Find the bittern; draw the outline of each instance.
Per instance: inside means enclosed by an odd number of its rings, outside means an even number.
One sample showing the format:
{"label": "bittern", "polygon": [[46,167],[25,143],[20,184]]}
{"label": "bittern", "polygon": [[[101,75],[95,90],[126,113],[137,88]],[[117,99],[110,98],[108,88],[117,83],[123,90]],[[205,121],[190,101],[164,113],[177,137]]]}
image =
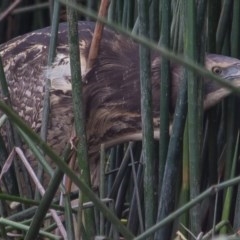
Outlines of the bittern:
{"label": "bittern", "polygon": [[[131,39],[105,27],[101,42],[99,54],[92,68],[86,71],[86,64],[95,24],[88,22],[79,22],[81,69],[84,83],[83,92],[85,109],[88,149],[93,185],[97,185],[98,165],[98,154],[101,143],[105,143],[106,147],[110,147],[116,144],[131,140],[141,140],[141,117],[139,71],[139,45]],[[9,88],[13,107],[35,132],[39,133],[41,127],[45,79],[46,77],[48,50],[50,38],[50,28],[45,28],[16,38],[0,46],[0,51]],[[72,95],[69,50],[67,38],[67,24],[63,23],[59,25],[58,42],[55,60],[48,72],[48,77],[51,82],[51,94],[50,98],[51,110],[48,131],[47,142],[57,153],[61,154],[70,137],[74,122],[72,106]],[[205,67],[209,70],[217,74],[227,81],[231,81],[237,85],[239,85],[239,81],[232,81],[236,77],[240,76],[240,60],[233,58],[211,54],[206,54]],[[160,74],[161,58],[158,53],[151,52],[151,72],[154,130],[159,129],[160,120],[159,116]],[[222,87],[215,82],[204,79],[204,108],[208,109],[230,93],[230,91]],[[183,66],[171,63],[171,108],[174,109],[179,89],[180,77],[183,71]],[[29,154],[30,159],[34,158]]]}

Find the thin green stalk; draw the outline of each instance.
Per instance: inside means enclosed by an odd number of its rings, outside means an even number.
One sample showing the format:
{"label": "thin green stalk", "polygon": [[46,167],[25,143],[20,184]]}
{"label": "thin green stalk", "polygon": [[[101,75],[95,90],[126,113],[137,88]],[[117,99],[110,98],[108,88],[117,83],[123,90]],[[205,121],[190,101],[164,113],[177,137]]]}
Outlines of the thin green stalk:
{"label": "thin green stalk", "polygon": [[121,1],[118,0],[116,4],[116,8],[117,20],[118,23],[122,23],[123,17],[123,7],[124,1],[123,0]]}
{"label": "thin green stalk", "polygon": [[[91,10],[97,11],[99,3],[101,2],[99,1],[93,0],[89,0],[87,1],[86,2],[87,8]],[[87,21],[91,21],[91,18],[86,18]]]}
{"label": "thin green stalk", "polygon": [[[188,129],[187,124],[188,126],[187,120],[186,118],[186,123],[184,131],[183,148],[183,157],[182,176],[182,184],[181,189],[178,206],[182,206],[188,202],[189,200],[189,153],[188,149],[189,149]],[[188,211],[185,211],[180,217],[178,222],[184,226],[189,226],[189,216]],[[183,233],[183,234],[187,232],[185,231],[181,232]]]}
{"label": "thin green stalk", "polygon": [[[105,162],[105,148],[104,144],[101,144],[100,151],[100,180],[99,195],[100,199],[103,199],[104,197],[105,181],[105,174],[104,170]],[[104,235],[104,218],[102,213],[100,213],[100,225],[99,223],[100,232],[99,230],[100,235]]]}
{"label": "thin green stalk", "polygon": [[234,231],[237,231],[239,227],[240,223],[240,184],[238,184],[237,189],[236,200],[234,212],[234,216],[233,227]]}
{"label": "thin green stalk", "polygon": [[[203,148],[207,148],[202,150],[205,155],[202,154],[202,159],[206,159],[203,163],[200,168],[201,175],[201,179],[208,177],[208,183],[209,185],[216,184],[218,181],[218,162],[217,147],[212,146],[216,146],[217,140],[217,130],[219,126],[219,122],[216,115],[216,109],[212,109],[208,112],[208,116],[207,123],[205,128],[206,136],[206,141],[204,141],[204,143]],[[215,226],[216,222],[216,217],[215,219],[216,213],[216,209],[218,200],[218,196],[214,196],[209,199],[211,205],[214,206],[209,209],[209,217],[208,219],[209,223],[213,222],[213,227]],[[207,169],[207,171],[203,170]]]}
{"label": "thin green stalk", "polygon": [[[159,185],[158,190],[160,195],[161,190],[162,182],[165,166],[168,149],[169,139],[169,130],[170,120],[169,116],[170,112],[170,85],[171,77],[170,73],[171,71],[170,66],[170,62],[166,58],[162,58],[161,70],[160,85],[160,123],[161,121],[160,128],[159,154],[159,181],[158,179]],[[161,5],[162,17],[162,35],[160,45],[166,48],[170,49],[170,27],[171,23],[170,19],[171,9],[171,4],[169,0],[163,0]]]}
{"label": "thin green stalk", "polygon": [[[206,18],[207,4],[207,0],[199,0],[197,4],[197,10],[196,29],[199,29],[195,32],[197,33],[199,37],[197,37],[196,42],[197,58],[198,62],[204,66],[205,62],[206,46]],[[199,153],[202,151],[201,146],[202,146],[203,132],[203,109],[204,83],[204,79],[199,77],[197,79],[197,93],[198,99],[197,97],[198,113],[198,123],[197,123],[199,127],[198,129],[199,149]]]}
{"label": "thin green stalk", "polygon": [[126,28],[127,29],[132,29],[132,28],[134,21],[134,9],[135,5],[134,1],[125,0],[124,3],[123,9],[123,13],[122,26]]}
{"label": "thin green stalk", "polygon": [[125,28],[127,28],[127,18],[129,7],[128,8],[129,1],[123,0],[123,11],[122,26]]}
{"label": "thin green stalk", "polygon": [[[187,70],[188,88],[188,121],[189,143],[189,170],[190,192],[190,199],[192,199],[199,195],[200,189],[200,175],[199,171],[200,161],[200,152],[199,129],[199,118],[198,112],[200,108],[198,101],[198,80],[195,73],[194,74],[191,70]],[[197,61],[197,52],[196,29],[196,1],[194,0],[187,1],[184,2],[186,7],[185,12],[185,34],[184,51],[187,56],[193,60],[191,61]],[[190,212],[190,222],[191,226],[190,231],[195,235],[199,234],[201,230],[200,223],[200,212],[199,206],[195,206]]]}
{"label": "thin green stalk", "polygon": [[183,52],[183,22],[184,18],[182,12],[183,14],[184,8],[184,4],[182,4],[182,0],[178,0],[180,1],[172,1],[172,13],[171,32],[171,44],[172,48],[175,52],[179,52],[179,53]]}
{"label": "thin green stalk", "polygon": [[36,11],[47,8],[49,7],[49,3],[47,2],[45,3],[34,4],[32,5],[20,7],[15,9],[11,14],[15,15],[18,14],[27,14],[27,12],[31,12]]}
{"label": "thin green stalk", "polygon": [[[150,29],[150,39],[154,40],[156,43],[159,39],[160,25],[160,16],[159,18],[160,12],[160,7],[159,9],[160,1],[158,0],[152,0],[152,2],[150,8],[150,25],[149,23]],[[164,11],[166,10],[166,12],[165,16],[162,16],[162,25],[161,27],[163,27],[163,22],[166,21],[166,27],[170,32],[169,23],[170,25],[170,12],[167,7],[171,5],[171,1],[167,1],[163,0],[165,1],[161,1],[161,6],[162,14],[165,13]],[[163,37],[165,37],[164,33],[167,33],[166,37],[168,37],[168,33],[163,30],[162,38]],[[163,45],[165,44],[163,43],[162,43]],[[167,19],[168,17],[169,19]],[[168,47],[167,45],[166,47]]]}
{"label": "thin green stalk", "polygon": [[[48,125],[49,121],[50,103],[50,92],[51,84],[50,79],[47,72],[45,80],[43,106],[42,116],[42,120],[40,134],[41,138],[46,141],[47,139]],[[48,61],[47,63],[49,68],[54,60],[56,53],[56,46],[57,42],[58,28],[59,16],[60,6],[59,2],[55,1],[54,4],[53,17],[52,21],[51,36],[49,46]],[[42,181],[43,174],[43,170],[42,166],[39,162],[38,164],[37,173],[38,180]],[[41,198],[40,197],[39,193],[36,187],[35,194],[35,199]]]}
{"label": "thin green stalk", "polygon": [[221,2],[218,0],[211,0],[213,1],[208,1],[207,6],[207,13],[208,25],[207,34],[208,38],[207,45],[207,52],[216,52],[216,31],[218,23],[218,14],[215,14],[219,12]]}
{"label": "thin green stalk", "polygon": [[108,11],[108,20],[112,22],[116,20],[115,18],[116,16],[116,12],[115,14],[116,10],[116,6],[117,0],[111,0],[110,3]]}
{"label": "thin green stalk", "polygon": [[[162,186],[159,202],[158,211],[157,222],[162,221],[174,210],[175,206],[176,193],[177,183],[177,179],[179,175],[180,169],[180,158],[179,158],[181,150],[182,140],[184,131],[185,123],[187,108],[187,82],[185,77],[181,81],[179,95],[177,101],[172,128],[172,134],[170,138],[169,146],[163,179],[164,184]],[[162,239],[171,239],[171,231],[172,225],[168,224],[155,233],[155,240]]]}
{"label": "thin green stalk", "polygon": [[[6,42],[6,35],[5,37],[6,33],[6,25],[4,24],[0,24],[0,43],[4,42],[5,40]],[[0,4],[0,11],[2,12],[6,9],[7,9],[8,6],[11,2],[4,0],[6,1],[1,1]]]}
{"label": "thin green stalk", "polygon": [[[132,31],[132,33],[137,34],[138,34],[139,28],[139,16],[138,16],[135,21]],[[153,0],[148,0],[149,6],[148,4],[148,9],[150,7]]]}
{"label": "thin green stalk", "polygon": [[216,47],[217,53],[221,53],[221,52],[223,48],[224,42],[226,35],[226,33],[229,27],[229,21],[232,13],[233,1],[231,0],[224,0],[223,2],[223,6],[222,6],[220,18],[218,22],[218,24],[216,36]]}
{"label": "thin green stalk", "polygon": [[[147,229],[153,225],[155,216],[154,183],[154,171],[153,140],[153,133],[152,112],[152,108],[151,77],[150,49],[144,46],[140,45],[139,49],[140,61],[140,75],[141,97],[141,113],[142,117],[143,145],[143,153],[144,175],[144,197],[145,219],[145,228]],[[139,1],[139,32],[140,36],[149,37],[148,28],[149,30],[148,2],[146,1]]]}
{"label": "thin green stalk", "polygon": [[[233,188],[231,187],[226,189],[226,195],[224,201],[222,216],[222,221],[227,220],[229,220],[230,216],[230,212],[232,204],[233,194]],[[237,160],[238,159],[239,145],[239,133],[238,131],[237,139],[235,147],[234,155],[232,159],[231,172],[229,178],[230,176],[230,179],[234,177],[235,176]],[[223,227],[220,232],[222,234],[227,234],[227,228],[225,227]]]}
{"label": "thin green stalk", "polygon": [[82,138],[80,142],[79,141],[78,155],[79,167],[80,165],[83,172],[82,177],[90,187],[90,181],[89,168],[87,158],[87,147],[85,127],[85,118],[82,94],[83,83],[81,77],[81,73],[79,51],[78,27],[76,15],[75,11],[70,10],[69,8],[68,21],[69,36],[70,58],[71,73],[72,85],[73,104],[75,124],[76,135]]}
{"label": "thin green stalk", "polygon": [[233,4],[233,18],[232,23],[231,40],[231,56],[238,58],[240,57],[240,40],[239,42],[240,36],[240,30],[239,26],[240,18],[240,1],[234,1]]}
{"label": "thin green stalk", "polygon": [[[87,145],[87,141],[85,127],[85,119],[83,97],[82,92],[83,84],[81,76],[81,68],[79,52],[79,42],[78,29],[77,12],[71,8],[67,8],[68,32],[69,49],[71,74],[72,86],[73,108],[74,116],[74,120],[76,135],[80,140],[77,147],[77,152],[78,168],[81,173],[81,178],[85,181],[88,186],[91,186],[90,173],[88,160]],[[84,215],[85,222],[85,226],[87,226],[87,234],[89,234],[89,237],[93,237],[95,234],[95,227],[93,210],[91,209],[82,212],[82,206],[79,205],[78,226],[82,226],[81,222]],[[79,202],[82,203],[89,200],[80,192],[79,195]],[[73,0],[69,2],[77,3]]]}
{"label": "thin green stalk", "polygon": [[229,179],[231,176],[231,172],[233,160],[234,150],[234,144],[236,140],[236,124],[237,126],[236,119],[236,99],[233,97],[231,97],[225,100],[226,106],[225,113],[227,117],[226,118],[226,127],[227,125],[226,132],[226,153],[224,165],[224,177],[225,179]]}
{"label": "thin green stalk", "polygon": [[[40,28],[44,27],[44,20],[45,20],[44,18],[43,11],[36,11],[34,15],[32,23],[33,29],[35,29],[39,27]],[[40,4],[40,1],[42,0],[35,0],[35,4]]]}

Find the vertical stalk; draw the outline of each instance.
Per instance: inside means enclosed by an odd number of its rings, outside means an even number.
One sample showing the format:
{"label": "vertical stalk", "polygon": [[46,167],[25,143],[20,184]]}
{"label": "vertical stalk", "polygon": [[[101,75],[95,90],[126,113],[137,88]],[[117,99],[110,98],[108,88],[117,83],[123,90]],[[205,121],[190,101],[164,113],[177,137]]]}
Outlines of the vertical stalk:
{"label": "vertical stalk", "polygon": [[[203,65],[204,65],[205,61],[206,41],[206,28],[205,26],[206,20],[207,0],[199,0],[197,4],[197,8],[196,29],[198,29],[198,36],[200,36],[196,38],[196,57],[199,63]],[[198,129],[199,149],[199,153],[202,151],[201,146],[202,146],[203,132],[203,87],[204,83],[202,78],[198,77],[197,80],[197,95],[198,115],[197,120],[198,118],[198,123],[197,123],[199,127]],[[200,179],[200,174],[199,177]]]}
{"label": "vertical stalk", "polygon": [[[170,84],[170,62],[166,58],[162,58],[161,70],[160,87],[161,91],[160,96],[160,133],[159,152],[160,150],[159,157],[159,194],[160,194],[163,176],[166,160],[168,148],[169,140],[169,108],[170,100],[169,102]],[[170,20],[171,2],[168,0],[163,0],[161,5],[162,17],[162,26],[161,41],[160,43],[162,47],[170,48],[170,27],[171,23]]]}
{"label": "vertical stalk", "polygon": [[[178,206],[182,206],[188,202],[189,200],[189,152],[188,150],[189,146],[188,131],[188,127],[187,129],[188,123],[186,118],[186,123],[184,131],[183,147],[183,151],[182,170],[182,183]],[[189,226],[189,215],[187,210],[186,212],[182,214],[179,218],[178,222],[182,224],[184,226]],[[183,229],[182,233],[185,235],[188,232]]]}
{"label": "vertical stalk", "polygon": [[233,1],[231,0],[224,0],[223,2],[223,6],[221,12],[220,18],[218,24],[216,36],[216,47],[217,53],[221,53],[221,52],[223,48],[224,42],[226,35],[226,33],[229,27],[229,22],[232,12]]}
{"label": "vertical stalk", "polygon": [[124,1],[120,0],[118,0],[116,4],[117,4],[116,9],[117,17],[117,21],[118,23],[122,23],[123,13],[123,7]]}
{"label": "vertical stalk", "polygon": [[[103,199],[104,197],[104,192],[105,186],[104,182],[105,178],[104,170],[105,160],[105,148],[104,144],[101,144],[100,157],[100,180],[99,195],[100,199]],[[102,213],[100,213],[100,221],[99,225],[100,231],[99,230],[100,235],[104,235],[104,217]]]}
{"label": "vertical stalk", "polygon": [[128,4],[129,6],[129,1],[123,0],[123,11],[122,26],[125,28],[127,28],[127,19],[129,7]]}
{"label": "vertical stalk", "polygon": [[[187,109],[187,84],[186,77],[183,77],[183,79],[179,79],[181,82],[179,89],[179,95],[177,100],[176,109],[174,115],[171,138],[170,139],[169,146],[163,179],[164,184],[162,186],[159,202],[158,211],[157,222],[161,221],[171,213],[174,209],[176,205],[175,201],[176,197],[177,187],[177,181],[180,171],[180,155],[185,124],[186,115]],[[155,234],[155,240],[162,239],[170,239],[171,235],[172,223],[168,223],[158,231]],[[183,75],[181,71],[179,77]]]}
{"label": "vertical stalk", "polygon": [[[88,0],[87,2],[86,0],[87,9],[90,10],[97,11],[99,1],[93,0]],[[92,19],[90,17],[86,17],[87,22],[88,21],[91,21]],[[79,1],[78,1],[79,3],[81,2]]]}
{"label": "vertical stalk", "polygon": [[[232,155],[231,160],[229,156],[227,156],[228,158],[228,162],[224,165],[229,165],[226,167],[228,167],[230,172],[229,173],[228,179],[234,178],[235,177],[237,162],[238,155],[239,149],[239,133],[238,131],[235,141],[235,150],[234,148],[233,150],[234,146],[232,146],[232,151],[227,155]],[[221,219],[224,220],[228,221],[231,217],[230,217],[232,206],[232,199],[234,198],[233,194],[233,187],[229,187],[225,189],[226,194],[225,195],[222,214]],[[222,234],[227,234],[227,228],[226,226],[222,228],[220,232]],[[232,124],[231,128],[233,128],[234,124]],[[230,120],[235,118],[231,117]],[[227,148],[227,151],[229,151],[229,148]],[[233,134],[234,136],[235,138],[235,134]],[[233,144],[231,145],[234,145],[234,142]],[[230,159],[231,161],[231,162],[229,161]]]}
{"label": "vertical stalk", "polygon": [[[206,150],[207,154],[206,154],[208,174],[209,178],[208,183],[210,185],[218,183],[218,173],[217,175],[218,167],[218,152],[216,147],[219,124],[219,118],[217,115],[217,110],[218,109],[214,108],[208,111],[208,116],[206,132],[207,133]],[[207,33],[208,38],[207,39],[207,52],[216,52],[216,33],[220,11],[220,4],[222,3],[217,0],[213,0],[211,1],[207,1],[207,20],[208,24]],[[208,221],[212,223],[214,229],[215,227],[216,220],[215,218],[216,212],[216,208],[211,208],[209,212],[209,216]],[[215,205],[218,200],[218,195],[210,197],[210,204]],[[205,166],[201,166],[201,170],[202,168],[207,166],[203,164]],[[203,178],[203,173],[202,176]]]}
{"label": "vertical stalk", "polygon": [[239,23],[240,21],[240,1],[234,1],[233,10],[232,30],[231,37],[231,56],[238,58],[239,58],[240,54],[240,41],[239,43],[240,35]]}
{"label": "vertical stalk", "polygon": [[[144,179],[144,193],[145,215],[145,227],[146,229],[153,225],[154,221],[154,215],[155,211],[154,206],[154,191],[153,187],[154,185],[154,181],[153,150],[153,134],[152,111],[152,106],[151,99],[152,101],[151,84],[151,75],[150,50],[144,46],[140,45],[139,49],[140,59],[140,68],[141,102],[142,123],[143,139]],[[139,1],[139,35],[147,37],[149,36],[148,30],[149,26],[149,16],[148,11],[149,7],[147,1]]]}
{"label": "vertical stalk", "polygon": [[108,14],[108,20],[114,22],[116,19],[116,12],[115,14],[116,10],[117,0],[111,0],[110,2]]}
{"label": "vertical stalk", "polygon": [[[198,136],[199,130],[198,109],[200,109],[198,103],[198,83],[196,75],[191,71],[187,69],[188,89],[188,121],[189,143],[189,168],[190,190],[190,199],[192,199],[199,195],[200,190],[199,187],[199,164],[200,160],[199,135]],[[196,0],[191,0],[189,1],[185,1],[185,36],[184,51],[186,55],[194,61],[197,61],[197,52],[196,29]],[[191,225],[190,228],[192,233],[197,235],[200,231],[200,226],[199,205],[197,205],[190,210],[190,221]]]}
{"label": "vertical stalk", "polygon": [[[87,71],[92,68],[98,55],[100,47],[101,40],[104,28],[104,24],[100,22],[96,22],[96,23],[92,40],[91,45],[89,51],[87,63]],[[99,9],[98,16],[101,17],[105,17],[107,14],[108,8],[110,1],[108,0],[101,0],[101,3]]]}
{"label": "vertical stalk", "polygon": [[[56,49],[58,30],[58,24],[59,18],[60,4],[57,0],[54,3],[54,8],[53,12],[52,21],[51,36],[49,44],[48,63],[47,63],[49,68],[54,60],[56,53]],[[40,134],[41,138],[45,141],[47,140],[47,135],[49,118],[50,106],[50,91],[51,85],[49,77],[47,72],[46,76],[45,89],[43,103],[42,121],[41,126]],[[37,176],[40,181],[42,180],[43,170],[42,166],[38,161]],[[39,199],[40,195],[36,187],[35,194],[35,199]]]}
{"label": "vertical stalk", "polygon": [[[69,42],[70,60],[71,75],[72,85],[73,105],[74,117],[75,128],[77,137],[81,139],[77,146],[77,155],[79,171],[81,172],[81,177],[90,187],[90,175],[88,162],[87,143],[85,128],[85,118],[83,100],[82,92],[83,84],[81,77],[81,68],[79,52],[78,24],[77,21],[77,12],[72,7],[67,7],[68,33]],[[84,212],[85,225],[90,236],[94,236],[95,232],[94,221],[94,216],[91,208]],[[82,211],[82,206],[79,206],[79,213],[78,218],[79,222],[79,226],[81,226],[81,220],[83,216]],[[79,202],[84,202],[88,199],[80,193],[80,197]],[[71,3],[76,3],[76,1],[72,0]]]}
{"label": "vertical stalk", "polygon": [[135,5],[134,1],[125,0],[124,3],[123,13],[122,26],[126,28],[127,29],[131,29],[133,25],[134,21],[134,9]]}
{"label": "vertical stalk", "polygon": [[[217,17],[218,17],[216,13],[217,12],[218,8],[215,6],[219,6],[217,4],[218,0],[211,0],[213,1],[208,1],[207,11],[208,25],[208,31],[207,33],[208,37],[208,41],[207,45],[208,45],[207,51],[210,52],[216,52],[216,31],[218,22],[217,21]],[[217,10],[215,9],[217,8]]]}
{"label": "vertical stalk", "polygon": [[[150,38],[155,41],[157,42],[159,38],[159,33],[160,29],[159,22],[159,15],[160,7],[159,9],[160,1],[158,0],[153,0],[150,7]],[[166,22],[166,28],[168,28],[169,20],[166,19],[166,15],[167,15],[169,14],[167,5],[171,5],[171,1],[162,1],[161,5],[161,9],[164,10],[162,13],[166,10],[166,14],[165,14],[164,21],[162,18],[162,24],[165,20]],[[164,37],[166,32],[161,35]]]}
{"label": "vertical stalk", "polygon": [[[233,10],[232,32],[231,35],[231,56],[238,58],[240,57],[240,45],[239,41],[240,37],[239,23],[240,19],[240,1],[234,1]],[[234,231],[238,229],[239,224],[240,220],[240,186],[238,183],[238,187],[236,197],[236,201],[234,213],[234,225],[233,227]],[[237,106],[238,107],[235,101],[235,110]],[[237,118],[235,115],[235,119],[240,119],[238,118]]]}
{"label": "vertical stalk", "polygon": [[172,7],[172,11],[171,34],[171,43],[173,51],[179,52],[183,52],[183,29],[184,21],[183,23],[184,18],[182,12],[183,14],[184,5],[182,0],[179,0],[171,3]]}

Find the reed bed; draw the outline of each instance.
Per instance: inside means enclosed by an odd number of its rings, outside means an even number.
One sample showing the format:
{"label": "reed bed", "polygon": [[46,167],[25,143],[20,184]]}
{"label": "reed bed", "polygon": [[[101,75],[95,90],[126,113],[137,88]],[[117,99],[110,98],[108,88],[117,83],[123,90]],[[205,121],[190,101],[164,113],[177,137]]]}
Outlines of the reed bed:
{"label": "reed bed", "polygon": [[[101,173],[99,190],[97,194],[91,189],[87,151],[87,141],[84,137],[77,145],[77,156],[79,165],[84,174],[80,178],[78,173],[72,171],[66,163],[71,155],[70,147],[67,145],[63,156],[57,156],[46,143],[47,125],[49,110],[49,83],[46,83],[46,89],[43,124],[40,137],[33,132],[11,109],[11,103],[2,65],[0,61],[0,76],[3,96],[8,98],[9,102],[0,102],[0,110],[5,113],[0,120],[1,125],[8,128],[8,149],[16,147],[19,157],[22,147],[20,138],[29,145],[39,162],[44,162],[45,155],[49,155],[58,167],[54,169],[47,165],[42,167],[53,176],[44,195],[40,196],[39,191],[34,189],[26,189],[35,196],[34,200],[23,196],[24,190],[18,188],[18,181],[28,181],[27,172],[24,173],[25,179],[19,179],[16,169],[23,163],[18,163],[16,155],[9,157],[4,138],[0,136],[0,165],[2,169],[7,158],[10,165],[2,180],[4,188],[0,191],[0,239],[34,239],[38,237],[52,239],[88,239],[214,239],[238,239],[240,224],[239,132],[239,90],[234,88],[203,68],[205,53],[209,52],[240,58],[240,2],[236,0],[197,0],[151,0],[147,1],[127,0],[111,0],[105,16],[98,16],[101,1],[52,0],[46,1],[35,0],[7,1],[0,2],[0,44],[17,36],[52,24],[52,33],[48,61],[48,67],[53,62],[57,40],[58,22],[68,21],[70,54],[73,92],[73,105],[77,135],[85,136],[85,127],[80,79],[81,73],[78,45],[77,21],[97,20],[106,26],[114,29],[140,43],[140,59],[141,105],[143,136],[142,142],[127,142],[107,150],[102,145],[99,156]],[[161,73],[161,93],[159,98],[160,136],[159,142],[153,139],[150,56],[152,50],[162,56]],[[203,106],[204,81],[207,77],[236,92],[205,112]],[[181,64],[184,69],[175,110],[171,109],[171,63]],[[65,173],[77,186],[80,193],[64,193],[63,204],[59,204],[59,199],[54,198]],[[77,199],[78,204],[77,208],[71,205],[71,199]],[[40,177],[42,163],[38,165]],[[36,142],[41,148],[36,149]]]}

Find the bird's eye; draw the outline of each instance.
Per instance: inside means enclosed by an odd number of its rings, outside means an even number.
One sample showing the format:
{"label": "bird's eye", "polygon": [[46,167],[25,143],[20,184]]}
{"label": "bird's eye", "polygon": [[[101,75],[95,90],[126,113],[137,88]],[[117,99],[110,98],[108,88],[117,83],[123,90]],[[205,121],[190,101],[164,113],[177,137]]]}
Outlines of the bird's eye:
{"label": "bird's eye", "polygon": [[220,67],[213,67],[212,70],[212,72],[218,75],[220,75],[222,72],[222,68]]}

